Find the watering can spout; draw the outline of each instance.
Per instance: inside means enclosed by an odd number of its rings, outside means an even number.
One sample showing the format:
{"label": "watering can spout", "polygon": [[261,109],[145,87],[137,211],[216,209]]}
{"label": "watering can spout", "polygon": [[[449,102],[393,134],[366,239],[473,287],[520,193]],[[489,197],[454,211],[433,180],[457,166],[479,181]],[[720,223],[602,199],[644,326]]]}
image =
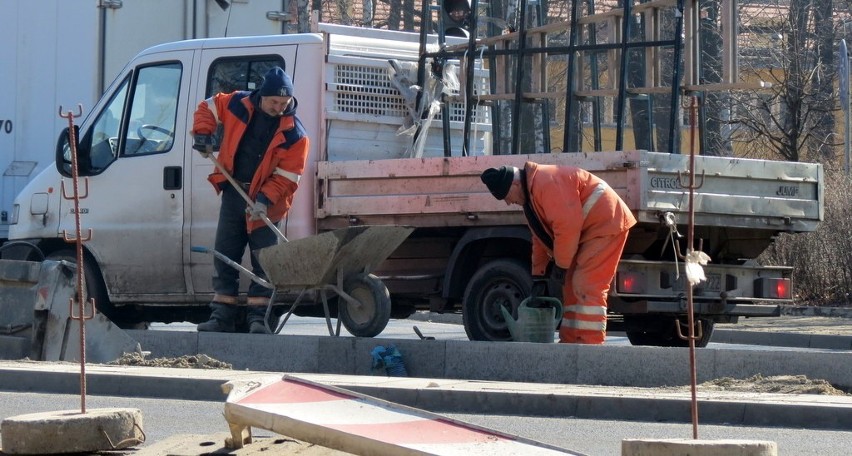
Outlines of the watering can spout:
{"label": "watering can spout", "polygon": [[562,304],[558,299],[549,297],[529,297],[520,303],[517,310],[517,319],[506,308],[501,306],[501,311],[505,320],[513,341],[524,342],[531,342],[550,343],[554,342],[554,333],[562,317]]}

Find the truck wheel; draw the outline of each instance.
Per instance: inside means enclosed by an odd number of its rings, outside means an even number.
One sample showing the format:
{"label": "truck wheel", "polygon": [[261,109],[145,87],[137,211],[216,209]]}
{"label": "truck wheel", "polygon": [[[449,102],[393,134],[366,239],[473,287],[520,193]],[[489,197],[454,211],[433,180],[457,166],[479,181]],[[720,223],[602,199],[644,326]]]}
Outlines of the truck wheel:
{"label": "truck wheel", "polygon": [[[641,346],[684,347],[689,347],[688,341],[680,338],[675,327],[677,318],[667,317],[626,317],[624,322],[628,325],[627,336],[632,345]],[[695,340],[695,346],[701,348],[706,347],[712,337],[716,323],[708,319],[697,319],[701,326],[701,337]],[[687,325],[682,324],[681,330],[686,336],[688,329],[683,328]]]}
{"label": "truck wheel", "polygon": [[529,294],[531,287],[530,274],[528,268],[519,261],[510,259],[501,259],[487,263],[478,269],[469,282],[464,294],[462,306],[464,327],[469,340],[490,341],[510,341],[512,337],[499,307],[505,307],[515,315],[517,307]]}
{"label": "truck wheel", "polygon": [[353,335],[359,337],[373,337],[379,335],[385,328],[390,320],[391,310],[391,302],[389,292],[381,280],[372,274],[362,273],[347,279],[344,284],[344,291],[357,300],[359,304],[355,305],[338,296],[339,317],[344,327]]}

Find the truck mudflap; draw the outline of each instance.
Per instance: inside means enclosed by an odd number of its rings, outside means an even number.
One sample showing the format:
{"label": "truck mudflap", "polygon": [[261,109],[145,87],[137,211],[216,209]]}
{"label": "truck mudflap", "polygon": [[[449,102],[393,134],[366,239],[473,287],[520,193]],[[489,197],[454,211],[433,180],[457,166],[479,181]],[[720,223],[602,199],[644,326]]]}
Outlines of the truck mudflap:
{"label": "truck mudflap", "polygon": [[[704,265],[705,280],[693,287],[693,313],[700,316],[716,317],[723,316],[771,317],[780,315],[780,306],[792,304],[792,267],[771,267],[748,264],[736,265]],[[621,260],[609,298],[609,312],[624,315],[647,314],[685,314],[687,310],[687,301],[683,263],[631,260]]]}

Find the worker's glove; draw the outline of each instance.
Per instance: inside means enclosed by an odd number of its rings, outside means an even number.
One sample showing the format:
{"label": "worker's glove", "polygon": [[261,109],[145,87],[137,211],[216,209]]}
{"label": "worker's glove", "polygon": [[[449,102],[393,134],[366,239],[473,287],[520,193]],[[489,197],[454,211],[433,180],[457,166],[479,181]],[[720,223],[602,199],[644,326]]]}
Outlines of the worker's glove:
{"label": "worker's glove", "polygon": [[213,148],[213,136],[208,134],[196,134],[193,138],[193,149],[197,150],[204,158],[208,158],[211,156]]}
{"label": "worker's glove", "polygon": [[250,220],[260,220],[267,215],[267,205],[257,200],[253,205],[247,208],[247,212],[250,216]]}
{"label": "worker's glove", "polygon": [[547,276],[532,276],[532,286],[530,296],[534,298],[535,297],[548,296],[548,284],[549,280]]}
{"label": "worker's glove", "polygon": [[549,292],[548,288],[548,284],[554,270],[554,261],[550,260],[547,264],[543,275],[532,275],[533,283],[531,291],[531,297],[548,296]]}

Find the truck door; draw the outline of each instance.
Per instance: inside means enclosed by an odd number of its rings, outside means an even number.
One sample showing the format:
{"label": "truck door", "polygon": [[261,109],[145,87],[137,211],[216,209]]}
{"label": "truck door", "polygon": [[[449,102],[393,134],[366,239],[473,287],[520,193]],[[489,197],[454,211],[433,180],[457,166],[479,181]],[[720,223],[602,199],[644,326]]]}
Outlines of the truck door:
{"label": "truck door", "polygon": [[[267,70],[272,67],[278,65],[290,72],[295,66],[297,45],[276,46],[272,54],[269,47],[244,47],[237,49],[204,49],[201,55],[199,79],[201,83],[197,86],[196,102],[190,103],[192,109],[186,114],[188,130],[192,128],[193,111],[198,102],[214,95],[219,92],[228,93],[235,90],[253,90],[259,86]],[[213,172],[214,164],[194,152],[190,160],[188,183],[191,187],[192,201],[188,210],[187,219],[191,244],[212,247],[214,243],[220,201],[211,185],[207,180],[207,176]],[[192,258],[186,262],[189,266],[194,293],[212,293],[212,256],[200,254],[192,254]],[[242,264],[249,266],[247,253]],[[247,288],[248,281],[243,281],[243,289]]]}
{"label": "truck door", "polygon": [[[88,176],[80,182],[80,211],[83,230],[92,229],[92,234],[86,245],[96,259],[114,304],[149,297],[156,303],[156,296],[185,293],[186,287],[182,261],[184,196],[183,160],[187,127],[185,123],[193,50],[157,54],[139,61],[114,83],[81,132],[78,158],[81,174]],[[75,228],[73,200],[62,203],[59,229],[73,235]],[[65,197],[73,194],[67,177],[63,183]],[[71,165],[65,157],[63,173],[67,175]]]}

